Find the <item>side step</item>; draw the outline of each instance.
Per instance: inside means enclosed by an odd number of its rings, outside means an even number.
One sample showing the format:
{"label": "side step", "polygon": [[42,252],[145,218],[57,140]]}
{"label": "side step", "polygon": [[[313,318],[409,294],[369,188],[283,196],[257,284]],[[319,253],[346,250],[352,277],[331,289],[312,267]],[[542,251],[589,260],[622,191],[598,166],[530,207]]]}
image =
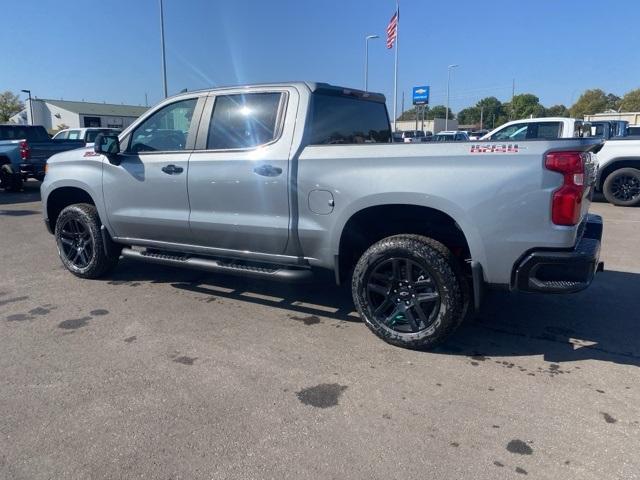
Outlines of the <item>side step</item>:
{"label": "side step", "polygon": [[279,281],[296,282],[308,280],[313,276],[312,270],[305,268],[285,268],[277,266],[255,265],[234,261],[167,253],[160,253],[135,250],[131,248],[122,248],[122,257],[163,265],[190,268],[214,272],[261,278],[268,278]]}

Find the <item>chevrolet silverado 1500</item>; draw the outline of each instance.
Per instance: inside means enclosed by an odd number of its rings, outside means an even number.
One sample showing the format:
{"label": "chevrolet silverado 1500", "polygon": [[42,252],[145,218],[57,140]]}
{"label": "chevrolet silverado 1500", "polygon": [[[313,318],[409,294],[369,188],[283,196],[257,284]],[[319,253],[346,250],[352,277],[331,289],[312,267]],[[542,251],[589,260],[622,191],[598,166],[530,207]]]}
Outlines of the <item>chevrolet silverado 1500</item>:
{"label": "chevrolet silverado 1500", "polygon": [[599,266],[601,218],[587,213],[596,174],[590,150],[599,145],[597,140],[579,138],[529,141],[408,144],[392,143],[388,116],[383,95],[315,83],[302,82],[227,88],[185,93],[166,99],[117,136],[100,134],[93,148],[59,154],[50,159],[42,191],[45,222],[55,236],[61,260],[68,270],[82,278],[97,278],[112,269],[121,257],[166,265],[301,282],[320,269],[332,271],[337,282],[350,284],[355,306],[369,329],[389,343],[412,348],[433,346],[452,332],[480,303],[485,287],[497,287],[526,292],[570,293],[587,287]]}

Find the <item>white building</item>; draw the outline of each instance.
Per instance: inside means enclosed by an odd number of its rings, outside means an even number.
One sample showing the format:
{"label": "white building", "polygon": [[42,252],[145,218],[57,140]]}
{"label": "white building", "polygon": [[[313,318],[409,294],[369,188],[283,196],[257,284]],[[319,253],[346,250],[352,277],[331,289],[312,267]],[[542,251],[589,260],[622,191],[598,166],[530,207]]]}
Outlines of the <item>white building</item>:
{"label": "white building", "polygon": [[[445,118],[437,118],[433,120],[424,120],[424,128],[422,128],[423,124],[422,120],[418,120],[417,127],[418,130],[429,131],[435,134],[445,130]],[[410,121],[396,121],[396,126],[397,130],[401,131],[416,130],[416,123],[415,119]],[[454,119],[449,119],[447,123],[447,129],[450,130],[458,130],[458,122]]]}
{"label": "white building", "polygon": [[594,114],[592,115],[585,115],[584,119],[587,121],[610,120],[617,120],[628,121],[630,125],[640,125],[640,112],[621,112],[609,111],[607,112]]}
{"label": "white building", "polygon": [[[96,127],[125,128],[146,111],[149,107],[100,103],[46,99],[39,99],[33,98],[29,106],[29,99],[25,103],[25,109],[9,119],[12,123],[41,125],[51,132],[66,128]],[[30,116],[33,111],[33,120]]]}

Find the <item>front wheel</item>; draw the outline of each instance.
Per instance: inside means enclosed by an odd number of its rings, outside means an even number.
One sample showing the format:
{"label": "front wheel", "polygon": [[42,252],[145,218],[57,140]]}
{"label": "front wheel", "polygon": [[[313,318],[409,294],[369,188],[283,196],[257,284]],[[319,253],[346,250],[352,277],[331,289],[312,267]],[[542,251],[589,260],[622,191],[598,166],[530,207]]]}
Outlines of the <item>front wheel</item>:
{"label": "front wheel", "polygon": [[55,229],[55,236],[60,257],[65,267],[76,276],[83,278],[98,278],[114,268],[119,259],[119,249],[109,249],[114,253],[106,254],[104,246],[104,241],[100,231],[101,223],[95,206],[90,204],[75,204],[64,208],[57,218]]}
{"label": "front wheel", "polygon": [[357,310],[371,331],[390,344],[403,347],[424,349],[437,345],[457,328],[466,314],[464,280],[453,255],[444,245],[430,238],[418,235],[397,235],[383,239],[372,246],[362,255],[355,268],[352,281],[352,293]]}
{"label": "front wheel", "polygon": [[640,204],[640,170],[633,168],[621,168],[608,175],[603,186],[603,193],[607,201],[615,205],[622,206],[635,206]]}

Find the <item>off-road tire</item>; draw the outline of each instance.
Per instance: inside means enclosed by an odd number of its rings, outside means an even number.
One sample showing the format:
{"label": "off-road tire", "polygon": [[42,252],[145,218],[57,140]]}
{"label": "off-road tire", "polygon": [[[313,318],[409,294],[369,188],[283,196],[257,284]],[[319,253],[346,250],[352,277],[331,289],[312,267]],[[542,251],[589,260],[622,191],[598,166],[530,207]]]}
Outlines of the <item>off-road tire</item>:
{"label": "off-road tire", "polygon": [[[93,279],[101,277],[110,271],[117,265],[120,254],[120,248],[111,248],[109,256],[105,253],[104,242],[100,229],[101,223],[95,206],[90,204],[73,204],[63,209],[56,221],[55,232],[55,236],[59,254],[63,265],[72,273],[80,278]],[[91,238],[92,250],[88,264],[82,267],[76,266],[64,253],[61,235],[62,230],[64,226],[70,219],[74,220],[82,224],[87,230]]]}
{"label": "off-road tire", "polygon": [[23,182],[20,174],[16,174],[10,164],[7,164],[0,166],[0,187],[4,188],[8,192],[17,192],[21,190],[23,186]]}
{"label": "off-road tire", "polygon": [[605,199],[611,204],[619,206],[633,206],[640,205],[640,195],[637,195],[633,198],[626,200],[617,197],[615,193],[616,187],[615,182],[621,177],[628,177],[635,178],[636,185],[640,184],[640,170],[633,168],[621,168],[610,173],[607,177],[602,188]]}
{"label": "off-road tire", "polygon": [[[385,238],[374,244],[361,256],[354,270],[352,281],[352,293],[355,305],[361,317],[372,332],[388,343],[405,348],[418,349],[429,349],[440,343],[454,331],[471,312],[471,294],[458,262],[449,249],[435,240],[421,235],[403,234]],[[435,318],[429,327],[417,332],[403,333],[398,332],[376,319],[368,300],[367,287],[369,276],[377,266],[392,258],[410,259],[429,273],[436,285],[439,293],[439,305]]]}

